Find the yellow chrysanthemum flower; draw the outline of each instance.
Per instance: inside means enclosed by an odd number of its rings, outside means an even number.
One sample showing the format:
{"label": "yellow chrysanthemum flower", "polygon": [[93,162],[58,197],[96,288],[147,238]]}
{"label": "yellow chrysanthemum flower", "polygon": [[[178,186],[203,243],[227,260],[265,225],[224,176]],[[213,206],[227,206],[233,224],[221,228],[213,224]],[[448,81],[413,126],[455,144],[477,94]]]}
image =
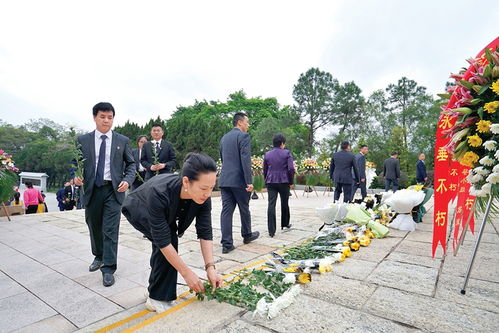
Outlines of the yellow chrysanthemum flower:
{"label": "yellow chrysanthemum flower", "polygon": [[493,91],[494,92],[498,95],[499,95],[499,79],[497,80],[492,84],[491,88]]}
{"label": "yellow chrysanthemum flower", "polygon": [[482,140],[479,136],[475,134],[475,135],[467,137],[468,143],[470,146],[474,147],[478,147],[482,144]]}
{"label": "yellow chrysanthemum flower", "polygon": [[308,273],[302,273],[298,275],[298,279],[297,280],[298,282],[303,284],[311,282],[311,275]]}
{"label": "yellow chrysanthemum flower", "polygon": [[481,120],[476,124],[477,126],[477,131],[481,133],[486,133],[490,131],[491,121],[485,120]]}
{"label": "yellow chrysanthemum flower", "polygon": [[320,274],[324,274],[324,273],[332,271],[332,265],[328,263],[320,263],[319,266],[319,272]]}
{"label": "yellow chrysanthemum flower", "polygon": [[460,160],[459,162],[464,166],[473,167],[475,162],[476,163],[479,159],[479,157],[476,153],[469,151],[470,152],[466,152]]}
{"label": "yellow chrysanthemum flower", "polygon": [[484,106],[484,110],[489,113],[495,113],[496,111],[499,107],[499,101],[494,101],[492,102],[486,103]]}

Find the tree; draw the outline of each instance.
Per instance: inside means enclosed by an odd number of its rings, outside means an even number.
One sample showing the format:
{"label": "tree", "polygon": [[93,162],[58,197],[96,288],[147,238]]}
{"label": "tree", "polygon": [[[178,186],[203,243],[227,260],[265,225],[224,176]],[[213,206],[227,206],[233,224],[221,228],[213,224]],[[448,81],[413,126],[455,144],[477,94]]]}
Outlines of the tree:
{"label": "tree", "polygon": [[305,125],[309,128],[308,147],[308,154],[310,158],[314,151],[315,137],[317,130],[329,124],[333,118],[332,109],[333,98],[338,88],[338,81],[334,79],[330,73],[321,71],[317,68],[311,68],[305,73],[301,74],[293,90],[293,97],[296,102],[296,108],[301,116],[305,119]]}
{"label": "tree", "polygon": [[368,117],[365,111],[365,98],[361,95],[362,91],[353,81],[345,83],[344,85],[338,85],[333,101],[331,123],[339,127],[338,133],[335,137],[336,147],[342,140],[354,141],[360,128],[365,126]]}
{"label": "tree", "polygon": [[[391,112],[396,115],[397,123],[401,127],[403,140],[401,149],[410,152],[411,144],[419,127],[425,122],[424,117],[433,106],[433,100],[430,96],[426,94],[426,88],[418,85],[416,82],[405,77],[402,77],[397,84],[390,84],[385,91],[388,93],[388,100]],[[408,158],[406,162],[401,164],[402,168],[409,172],[411,168]]]}

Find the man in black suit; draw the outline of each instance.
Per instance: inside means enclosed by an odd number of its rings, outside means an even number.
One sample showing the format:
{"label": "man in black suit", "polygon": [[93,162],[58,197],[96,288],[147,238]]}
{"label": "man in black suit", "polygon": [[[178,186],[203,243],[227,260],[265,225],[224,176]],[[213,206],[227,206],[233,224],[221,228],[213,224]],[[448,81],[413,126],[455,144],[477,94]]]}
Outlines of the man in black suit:
{"label": "man in black suit", "polygon": [[140,160],[141,158],[142,150],[143,146],[147,141],[147,136],[143,135],[139,136],[136,142],[137,144],[137,148],[132,149],[132,155],[133,155],[136,167],[136,176],[134,181],[132,185],[132,190],[134,190],[143,184],[145,179],[146,170],[147,169],[143,167]]}
{"label": "man in black suit", "polygon": [[330,177],[333,182],[335,182],[334,202],[338,201],[343,190],[344,196],[342,201],[346,203],[350,201],[352,197],[352,175],[354,175],[354,181],[359,182],[359,176],[354,155],[350,150],[350,145],[348,141],[345,141],[340,144],[341,150],[332,155],[330,166]]}
{"label": "man in black suit", "polygon": [[424,184],[426,183],[428,179],[426,170],[426,166],[424,162],[425,158],[425,154],[420,154],[416,166],[416,180],[418,184]]}
{"label": "man in black suit", "polygon": [[164,131],[160,124],[153,124],[151,131],[152,140],[143,144],[141,158],[141,164],[147,170],[146,172],[145,181],[158,174],[171,173],[176,164],[176,156],[173,147],[171,143],[163,139]]}
{"label": "man in black suit", "polygon": [[251,159],[251,138],[247,132],[249,128],[248,116],[244,112],[239,112],[234,115],[233,120],[234,128],[221,138],[220,151],[222,166],[219,182],[222,198],[221,227],[222,236],[221,243],[223,247],[222,253],[228,253],[234,249],[232,233],[232,223],[233,215],[236,205],[238,205],[241,218],[241,234],[245,244],[249,243],[259,237],[259,232],[252,232],[249,205],[250,196],[253,190],[252,180]]}
{"label": "man in black suit", "polygon": [[65,210],[73,210],[76,204],[76,189],[73,178],[71,179],[69,183],[64,189],[64,195],[65,201],[64,199],[65,205]]}
{"label": "man in black suit", "polygon": [[[359,188],[361,189],[362,201],[367,196],[366,177],[366,160],[365,156],[367,155],[368,151],[368,145],[361,145],[359,153],[355,155],[355,161],[359,174],[359,182],[354,181],[351,200],[352,202],[356,192]],[[352,178],[354,179],[354,174],[352,174]]]}
{"label": "man in black suit", "polygon": [[383,175],[385,178],[385,191],[389,191],[393,186],[393,192],[396,192],[399,186],[398,179],[400,176],[400,163],[397,158],[398,156],[398,152],[392,152],[391,157],[385,160],[384,163]]}
{"label": "man in black suit", "polygon": [[93,115],[96,126],[96,130],[78,137],[78,142],[81,146],[83,158],[83,179],[76,177],[75,184],[83,187],[83,202],[85,209],[85,217],[90,233],[92,252],[95,258],[88,270],[95,271],[100,268],[103,275],[103,285],[107,287],[113,285],[115,280],[113,275],[117,267],[117,251],[121,205],[125,197],[125,192],[132,183],[135,177],[135,163],[131,152],[128,138],[111,130],[115,114],[113,106],[109,103],[98,103],[93,108]]}

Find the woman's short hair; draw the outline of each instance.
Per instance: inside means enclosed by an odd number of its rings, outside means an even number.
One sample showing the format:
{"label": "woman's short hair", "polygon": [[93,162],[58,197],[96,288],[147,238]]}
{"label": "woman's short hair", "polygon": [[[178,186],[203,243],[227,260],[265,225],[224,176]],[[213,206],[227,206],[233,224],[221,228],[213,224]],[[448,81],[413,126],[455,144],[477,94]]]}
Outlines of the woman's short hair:
{"label": "woman's short hair", "polygon": [[181,177],[187,177],[190,181],[194,181],[198,180],[200,174],[212,172],[217,172],[217,167],[215,161],[209,156],[205,154],[197,153],[188,153],[185,157],[181,172]]}
{"label": "woman's short hair", "polygon": [[25,184],[26,187],[29,188],[33,188],[33,183],[30,181],[26,181]]}
{"label": "woman's short hair", "polygon": [[136,141],[137,145],[139,141],[143,138],[146,138],[144,139],[148,140],[148,137],[145,135],[142,135],[138,136],[138,137]]}
{"label": "woman's short hair", "polygon": [[274,135],[272,141],[273,139],[273,146],[276,147],[280,147],[281,145],[286,143],[286,139],[284,135],[280,133]]}

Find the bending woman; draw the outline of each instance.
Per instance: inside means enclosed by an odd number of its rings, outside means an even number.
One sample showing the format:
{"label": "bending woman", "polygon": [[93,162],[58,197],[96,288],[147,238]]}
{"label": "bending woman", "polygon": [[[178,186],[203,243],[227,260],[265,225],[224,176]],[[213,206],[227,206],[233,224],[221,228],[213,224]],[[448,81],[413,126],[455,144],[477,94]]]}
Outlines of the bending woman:
{"label": "bending woman", "polygon": [[191,153],[186,156],[180,176],[176,174],[166,174],[155,176],[127,196],[123,205],[122,212],[131,224],[147,238],[152,242],[152,252],[150,261],[151,269],[148,288],[149,296],[146,302],[146,306],[150,311],[162,312],[170,308],[177,297],[176,293],[177,285],[177,271],[181,274],[191,290],[198,292],[204,292],[204,285],[200,279],[184,262],[178,254],[178,240],[196,217],[195,225],[203,257],[208,280],[212,285],[214,289],[221,286],[222,281],[215,268],[213,256],[211,217],[211,201],[210,196],[215,185],[217,168],[215,162],[208,155]]}

